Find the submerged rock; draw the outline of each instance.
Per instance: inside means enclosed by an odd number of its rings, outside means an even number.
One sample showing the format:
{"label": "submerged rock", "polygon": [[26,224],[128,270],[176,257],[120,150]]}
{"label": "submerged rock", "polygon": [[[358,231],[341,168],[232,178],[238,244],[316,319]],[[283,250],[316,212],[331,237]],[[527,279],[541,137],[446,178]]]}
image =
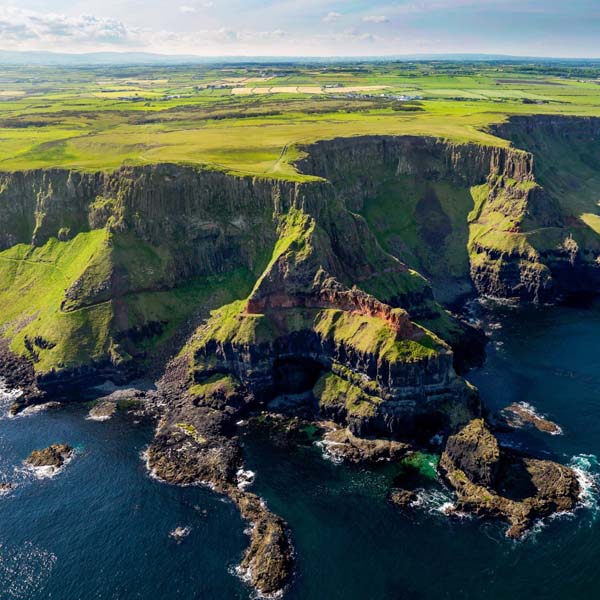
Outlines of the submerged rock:
{"label": "submerged rock", "polygon": [[510,525],[506,536],[521,537],[536,519],[547,517],[555,513],[572,510],[578,503],[581,491],[575,472],[570,468],[552,461],[532,458],[501,447],[482,419],[473,421],[456,434],[449,438],[439,464],[441,473],[458,494],[455,510],[483,516],[505,519]]}
{"label": "submerged rock", "polygon": [[90,420],[101,421],[109,420],[113,416],[117,409],[117,406],[116,402],[106,400],[100,401],[93,406],[88,413],[88,417]]}
{"label": "submerged rock", "polygon": [[63,466],[66,460],[72,457],[74,450],[68,444],[54,444],[42,450],[34,450],[25,461],[29,465],[33,467],[51,467],[56,470]]}
{"label": "submerged rock", "polygon": [[0,496],[2,496],[8,494],[16,488],[16,485],[11,483],[0,483]]}

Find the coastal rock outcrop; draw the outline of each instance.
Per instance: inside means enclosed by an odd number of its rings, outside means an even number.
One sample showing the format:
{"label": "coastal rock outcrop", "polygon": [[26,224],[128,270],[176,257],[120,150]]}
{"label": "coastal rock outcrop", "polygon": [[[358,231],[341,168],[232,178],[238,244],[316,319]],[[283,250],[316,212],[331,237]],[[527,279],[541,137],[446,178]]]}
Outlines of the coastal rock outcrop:
{"label": "coastal rock outcrop", "polygon": [[73,456],[73,448],[66,444],[54,444],[44,449],[32,451],[25,462],[32,467],[49,467],[55,470],[57,470],[62,467],[67,460]]}
{"label": "coastal rock outcrop", "polygon": [[398,461],[413,453],[413,448],[410,444],[391,439],[375,438],[363,438],[355,436],[346,428],[334,428],[325,433],[321,443],[331,457],[336,460],[357,463],[373,463],[383,461]]}
{"label": "coastal rock outcrop", "polygon": [[492,421],[494,427],[513,429],[520,428],[524,428],[528,426],[534,427],[541,432],[553,435],[560,435],[563,429],[556,423],[538,414],[533,407],[523,402],[511,404],[503,409],[497,414],[493,416]]}
{"label": "coastal rock outcrop", "polygon": [[521,537],[535,520],[549,516],[554,513],[573,510],[579,501],[581,490],[576,474],[571,468],[549,460],[542,460],[523,455],[509,449],[501,447],[482,419],[476,419],[449,438],[439,464],[440,471],[457,493],[456,510],[483,516],[507,520],[510,525],[506,536]]}
{"label": "coastal rock outcrop", "polygon": [[243,467],[243,458],[236,434],[236,423],[249,408],[253,400],[243,385],[230,376],[216,375],[200,385],[196,384],[186,390],[186,365],[176,360],[170,366],[161,382],[155,399],[159,402],[170,400],[166,410],[160,408],[161,416],[154,439],[146,453],[147,466],[155,476],[169,483],[181,485],[204,484],[231,499],[250,526],[250,544],[238,568],[240,575],[262,595],[274,594],[283,589],[291,577],[293,566],[293,550],[289,529],[284,520],[272,513],[258,496],[245,490],[238,480],[238,474]]}

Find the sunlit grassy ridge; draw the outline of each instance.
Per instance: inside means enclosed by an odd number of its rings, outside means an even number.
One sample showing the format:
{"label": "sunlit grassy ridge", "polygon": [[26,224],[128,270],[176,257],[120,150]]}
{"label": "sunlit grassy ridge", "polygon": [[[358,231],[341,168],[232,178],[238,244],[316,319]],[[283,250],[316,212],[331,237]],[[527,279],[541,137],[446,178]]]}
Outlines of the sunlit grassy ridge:
{"label": "sunlit grassy ridge", "polygon": [[[0,170],[60,167],[93,170],[112,170],[124,164],[146,164],[160,162],[185,162],[241,173],[290,178],[300,178],[292,165],[298,157],[297,146],[324,139],[373,134],[400,135],[428,135],[462,142],[471,141],[487,144],[507,144],[486,132],[488,125],[501,122],[510,115],[539,113],[554,114],[600,115],[599,74],[589,67],[583,71],[490,64],[473,65],[418,63],[411,65],[391,63],[379,65],[359,65],[352,67],[236,67],[221,69],[190,67],[153,68],[67,69],[0,70],[1,87],[0,105]],[[290,93],[234,95],[233,89],[258,90],[289,89]],[[299,85],[322,90],[321,94],[291,92]],[[381,90],[347,92],[362,86],[387,86]],[[397,101],[399,94],[419,98],[411,103]]]}
{"label": "sunlit grassy ridge", "polygon": [[[109,280],[115,265],[129,264],[132,272],[140,277],[145,273],[135,268],[145,262],[161,268],[159,255],[152,256],[141,241],[121,240],[104,228],[79,234],[67,243],[53,238],[39,248],[20,243],[0,253],[0,333],[11,339],[11,347],[16,353],[33,357],[38,372],[67,368],[109,358],[117,364],[129,360],[131,351],[143,352],[149,343],[154,347],[167,340],[185,320],[202,309],[219,306],[249,292],[254,282],[253,275],[243,268],[219,276],[190,279],[171,289],[135,291],[135,286],[144,290],[152,279],[132,281],[134,292],[117,297],[94,294],[95,288]],[[136,340],[134,347],[119,341],[121,332],[131,333],[149,323],[160,324],[160,329],[147,339]],[[69,302],[64,294],[75,282],[79,282],[79,295],[76,302]],[[118,317],[126,314],[125,320]]]}

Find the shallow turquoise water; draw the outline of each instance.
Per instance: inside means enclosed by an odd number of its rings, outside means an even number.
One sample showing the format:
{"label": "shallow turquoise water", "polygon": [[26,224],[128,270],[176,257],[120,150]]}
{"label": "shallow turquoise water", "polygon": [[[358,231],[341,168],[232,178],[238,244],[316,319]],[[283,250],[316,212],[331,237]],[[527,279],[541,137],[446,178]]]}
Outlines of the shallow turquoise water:
{"label": "shallow turquoise water", "polygon": [[[85,420],[86,408],[74,405],[65,409],[0,421],[0,481],[16,481],[20,487],[0,500],[0,599],[201,599],[250,598],[251,592],[231,572],[245,548],[244,526],[232,505],[202,487],[176,488],[149,479],[140,455],[153,434],[149,426],[122,415],[103,423]],[[419,510],[403,513],[386,502],[387,488],[396,471],[386,465],[374,472],[330,463],[314,445],[293,449],[275,445],[258,433],[244,437],[248,467],[258,473],[253,489],[290,523],[298,556],[297,574],[285,597],[298,599],[571,598],[596,598],[600,590],[600,523],[596,518],[595,497],[590,495],[588,508],[554,520],[519,543],[505,539],[503,525],[470,519],[450,520],[438,510],[450,497],[440,485],[422,480],[424,505]],[[525,401],[563,426],[564,435],[552,437],[536,432],[521,433],[509,441],[578,465],[593,476],[598,470],[595,457],[600,455],[600,312],[567,308],[521,309],[494,307],[485,314],[492,336],[487,365],[469,375],[491,408],[500,408],[514,401]],[[63,441],[79,448],[74,460],[55,478],[39,480],[21,469],[22,461],[32,449]],[[178,525],[191,526],[191,534],[178,544],[168,536],[169,532]]]}

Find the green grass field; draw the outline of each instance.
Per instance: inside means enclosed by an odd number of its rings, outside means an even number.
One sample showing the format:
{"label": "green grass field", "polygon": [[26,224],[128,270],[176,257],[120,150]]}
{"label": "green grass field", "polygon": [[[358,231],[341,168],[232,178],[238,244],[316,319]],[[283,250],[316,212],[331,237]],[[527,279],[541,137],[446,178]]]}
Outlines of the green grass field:
{"label": "green grass field", "polygon": [[[299,154],[295,146],[318,140],[370,134],[407,135],[428,135],[459,141],[474,141],[487,144],[507,144],[486,132],[486,127],[516,114],[559,114],[600,116],[600,67],[482,63],[423,63],[364,64],[325,67],[301,66],[178,67],[78,68],[0,68],[0,170],[60,167],[90,170],[112,170],[120,166],[164,162],[185,162],[239,173],[291,178],[299,178],[292,164]],[[347,91],[367,86],[387,86],[379,90]],[[409,103],[396,100],[399,95],[419,97]],[[240,95],[233,91],[244,87],[251,93]],[[313,90],[304,95],[298,85]],[[290,92],[272,91],[290,88]]]}

